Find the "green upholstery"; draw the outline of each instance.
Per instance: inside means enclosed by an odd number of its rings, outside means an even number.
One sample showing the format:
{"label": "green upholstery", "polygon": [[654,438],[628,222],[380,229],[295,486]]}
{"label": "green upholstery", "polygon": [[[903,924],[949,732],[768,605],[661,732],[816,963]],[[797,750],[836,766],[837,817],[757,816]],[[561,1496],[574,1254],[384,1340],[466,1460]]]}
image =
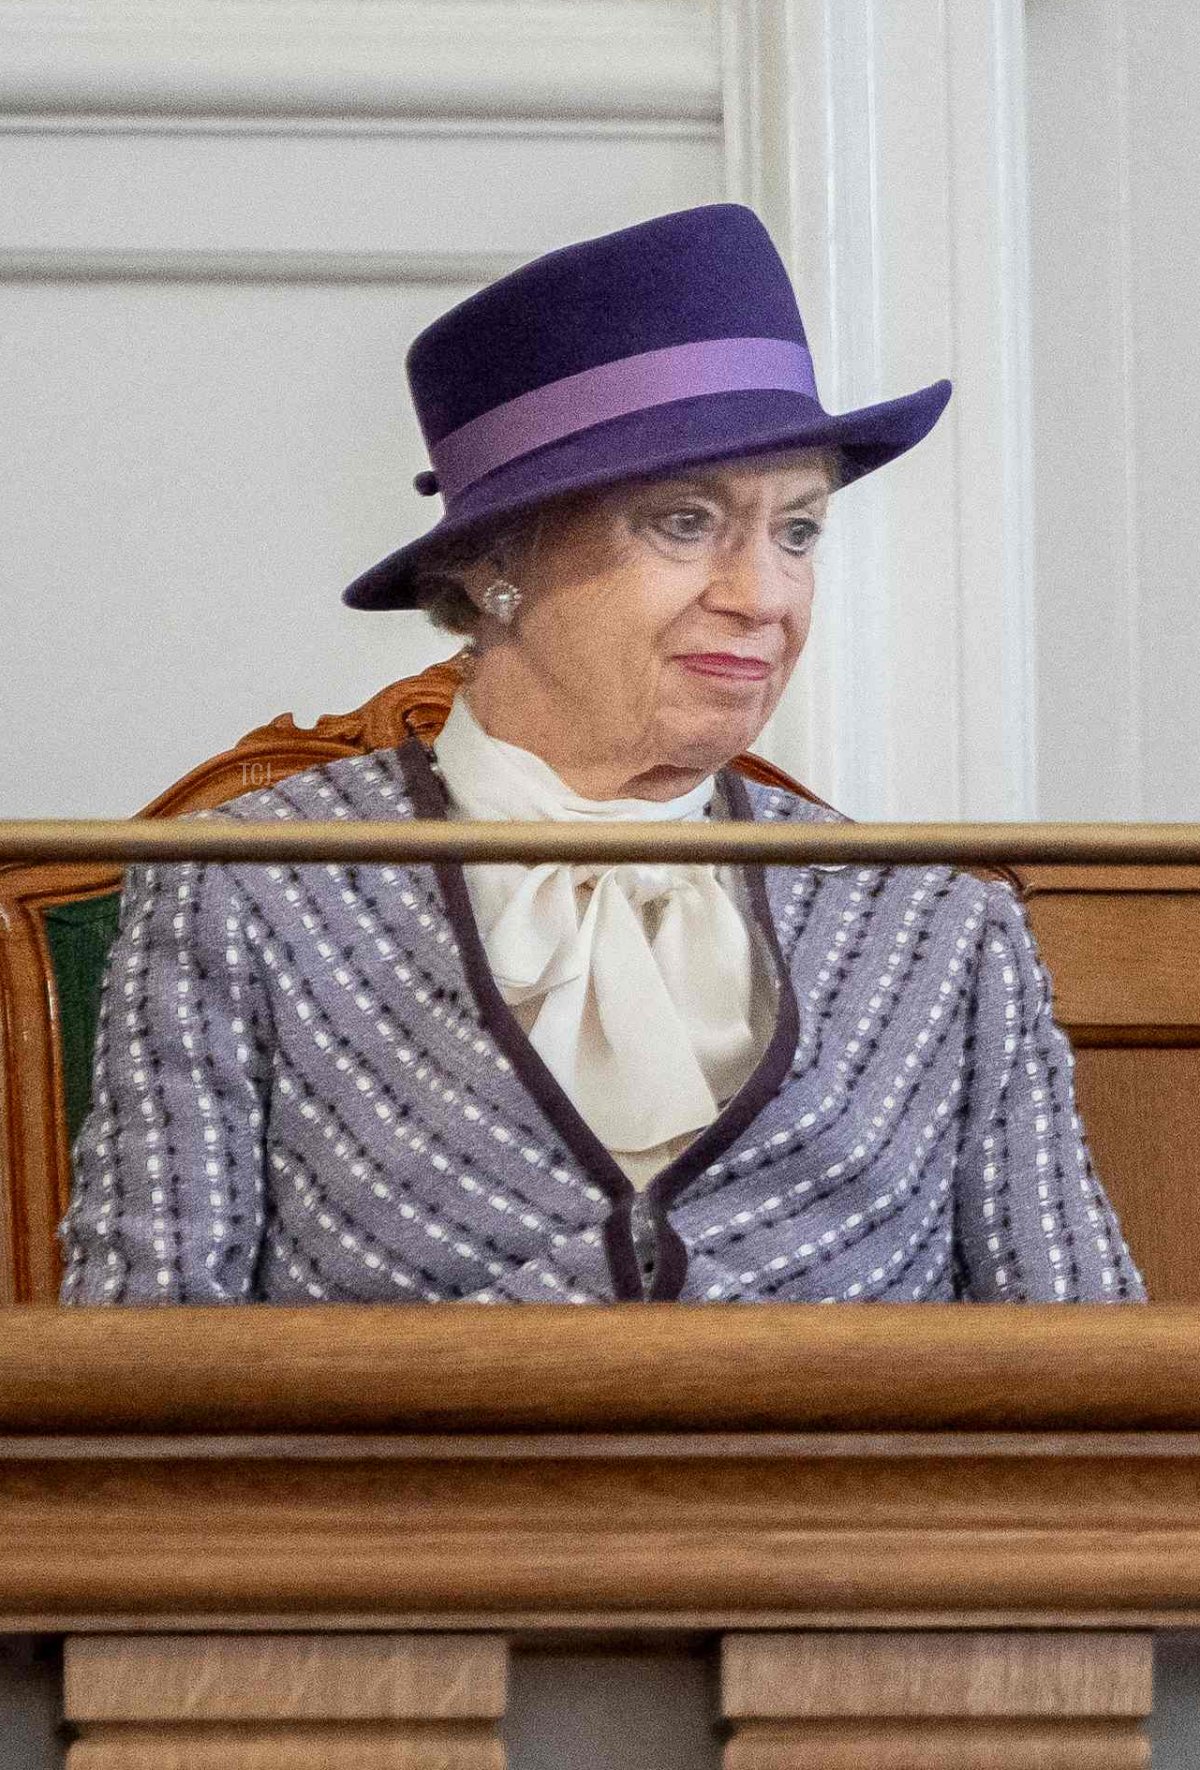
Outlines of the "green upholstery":
{"label": "green upholstery", "polygon": [[120,890],[103,895],[55,906],[44,911],[44,924],[58,994],[68,1133],[72,1145],[90,1106],[94,1047],[106,958],[118,931]]}

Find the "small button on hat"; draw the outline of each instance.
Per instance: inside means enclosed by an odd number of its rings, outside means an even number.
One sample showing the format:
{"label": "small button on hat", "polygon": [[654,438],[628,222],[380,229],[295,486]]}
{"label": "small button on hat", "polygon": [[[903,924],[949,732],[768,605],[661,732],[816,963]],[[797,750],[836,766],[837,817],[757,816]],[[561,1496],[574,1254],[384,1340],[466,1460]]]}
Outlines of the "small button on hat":
{"label": "small button on hat", "polygon": [[678,211],[552,251],[501,277],[447,311],[414,338],[405,358],[409,386],[432,466],[415,477],[416,490],[445,500],[441,521],[358,576],[341,594],[351,608],[384,609],[415,606],[414,569],[430,545],[561,494],[776,449],[833,446],[841,452],[847,483],[881,467],[922,440],[944,410],[952,385],[945,378],[904,396],[837,415],[823,409],[798,304],[785,266],[758,215],[739,203],[714,203]]}

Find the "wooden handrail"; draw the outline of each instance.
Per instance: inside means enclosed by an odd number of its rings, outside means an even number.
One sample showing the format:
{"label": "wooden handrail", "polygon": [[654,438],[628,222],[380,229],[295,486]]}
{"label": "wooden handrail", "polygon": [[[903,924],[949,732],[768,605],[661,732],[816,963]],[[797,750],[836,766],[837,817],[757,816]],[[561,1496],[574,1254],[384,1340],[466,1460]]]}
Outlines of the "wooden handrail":
{"label": "wooden handrail", "polygon": [[1145,1306],[894,1305],[837,1310],[805,1305],[422,1306],[9,1309],[0,1317],[0,1627],[47,1631],[300,1629],[582,1631],[768,1628],[1185,1627],[1200,1620],[1200,1309]]}
{"label": "wooden handrail", "polygon": [[894,1305],[838,1310],[817,1305],[765,1304],[736,1308],[626,1304],[581,1308],[438,1304],[415,1306],[100,1308],[16,1307],[0,1310],[0,1433],[163,1432],[848,1431],[1200,1431],[1200,1308],[1147,1305]]}
{"label": "wooden handrail", "polygon": [[1157,1306],[910,1305],[609,1306],[370,1306],[15,1309],[0,1315],[0,1627],[29,1630],[460,1629],[588,1631],[770,1628],[1182,1627],[1200,1623],[1200,1310]]}
{"label": "wooden handrail", "polygon": [[753,861],[796,864],[808,861],[983,864],[1008,861],[1041,864],[1200,864],[1200,823],[777,823],[726,820],[569,825],[548,821],[497,822],[490,820],[299,820],[281,828],[277,822],[162,818],[115,820],[0,820],[0,864],[21,861],[128,861],[192,859],[213,861],[392,862],[437,860],[666,862]]}

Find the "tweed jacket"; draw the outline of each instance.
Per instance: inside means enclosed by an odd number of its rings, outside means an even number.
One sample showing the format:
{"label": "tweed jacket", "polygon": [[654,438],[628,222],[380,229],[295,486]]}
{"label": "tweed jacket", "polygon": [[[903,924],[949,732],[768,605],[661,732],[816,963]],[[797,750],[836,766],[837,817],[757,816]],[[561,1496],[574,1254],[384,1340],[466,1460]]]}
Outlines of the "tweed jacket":
{"label": "tweed jacket", "polygon": [[[379,1301],[1141,1301],[1146,1290],[1092,1162],[1074,1098],[1072,1050],[1052,1011],[1049,979],[1013,887],[946,866],[746,866],[742,881],[775,965],[775,1029],[756,1069],[714,1120],[638,1194],[530,1044],[491,975],[460,865],[181,863],[131,866],[106,971],[94,1059],[93,1103],[74,1145],[75,1187],[63,1228],[66,1303]],[[324,764],[195,816],[208,819],[446,817],[449,802],[433,756],[414,736],[399,746]],[[722,769],[712,812],[741,819],[845,821],[840,813]]]}

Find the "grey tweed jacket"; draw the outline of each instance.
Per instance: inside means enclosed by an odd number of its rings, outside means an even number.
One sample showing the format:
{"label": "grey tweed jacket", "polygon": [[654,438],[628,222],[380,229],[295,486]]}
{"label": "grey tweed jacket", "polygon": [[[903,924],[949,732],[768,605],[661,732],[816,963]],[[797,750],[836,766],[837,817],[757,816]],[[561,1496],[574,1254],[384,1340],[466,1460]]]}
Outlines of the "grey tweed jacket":
{"label": "grey tweed jacket", "polygon": [[[63,1228],[66,1303],[382,1301],[1145,1301],[1144,1285],[1093,1166],[1074,1099],[1072,1050],[1053,1017],[1049,980],[1014,889],[947,866],[746,866],[742,880],[776,966],[776,1027],[756,1069],[716,1118],[639,1195],[526,1039],[492,978],[460,865],[139,864],[127,870],[95,1044],[93,1106],[74,1144],[75,1192]],[[315,767],[197,818],[397,818],[446,816],[447,797],[431,753],[413,737],[400,746]],[[741,819],[840,820],[842,814],[721,770],[716,812]]]}

